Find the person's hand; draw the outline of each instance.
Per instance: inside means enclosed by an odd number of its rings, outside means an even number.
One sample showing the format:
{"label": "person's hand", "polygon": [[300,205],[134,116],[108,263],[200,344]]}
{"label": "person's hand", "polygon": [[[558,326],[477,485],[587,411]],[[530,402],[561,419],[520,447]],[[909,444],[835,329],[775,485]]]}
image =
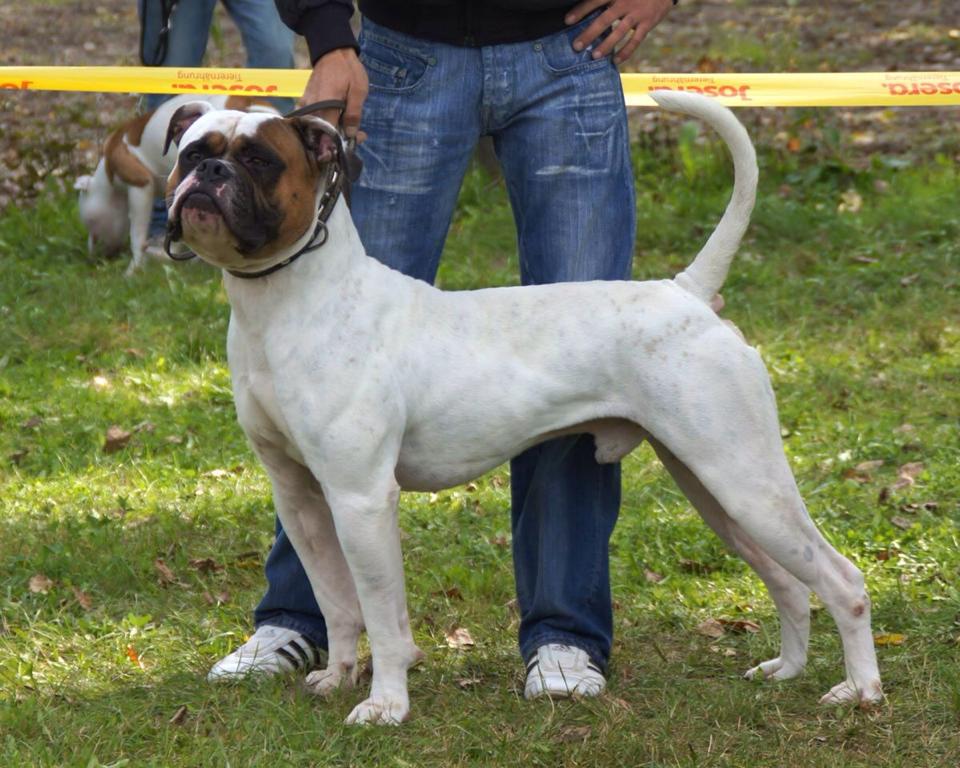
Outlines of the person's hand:
{"label": "person's hand", "polygon": [[569,26],[576,23],[601,6],[608,6],[574,41],[575,50],[582,51],[610,28],[610,33],[592,53],[594,59],[612,54],[616,48],[615,63],[620,64],[629,59],[646,36],[667,14],[673,5],[673,0],[600,0],[583,0],[566,15],[565,20]]}
{"label": "person's hand", "polygon": [[319,110],[317,115],[334,125],[341,123],[344,134],[349,138],[361,138],[358,134],[363,104],[367,96],[369,86],[367,74],[354,48],[341,48],[330,51],[319,58],[315,64],[300,103],[304,105],[331,99],[344,101],[346,106],[341,117],[337,109]]}

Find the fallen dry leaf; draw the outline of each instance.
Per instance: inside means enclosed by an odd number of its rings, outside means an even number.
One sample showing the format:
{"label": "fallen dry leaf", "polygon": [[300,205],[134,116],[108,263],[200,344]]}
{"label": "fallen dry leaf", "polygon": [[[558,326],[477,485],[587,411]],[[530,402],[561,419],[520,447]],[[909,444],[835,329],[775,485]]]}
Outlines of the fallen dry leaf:
{"label": "fallen dry leaf", "polygon": [[649,583],[659,583],[663,581],[665,577],[660,574],[649,569],[644,569],[644,576],[645,580]]}
{"label": "fallen dry leaf", "polygon": [[696,631],[700,634],[708,637],[717,638],[721,637],[726,633],[722,623],[716,619],[710,618],[698,625],[697,624]]}
{"label": "fallen dry leaf", "polygon": [[80,606],[86,611],[92,610],[92,600],[89,595],[74,585],[72,589],[74,596]]}
{"label": "fallen dry leaf", "polygon": [[913,526],[913,522],[909,520],[899,516],[895,516],[891,518],[891,524],[903,530],[907,530]]}
{"label": "fallen dry leaf", "polygon": [[885,462],[882,460],[870,460],[859,463],[855,467],[846,469],[842,474],[843,479],[850,479],[862,484],[868,483],[873,481],[873,471],[883,466]]}
{"label": "fallen dry leaf", "polygon": [[453,600],[464,600],[461,590],[457,587],[452,587],[444,590],[438,590],[431,593],[433,596],[444,597]]}
{"label": "fallen dry leaf", "polygon": [[899,555],[899,550],[895,548],[888,548],[890,547],[880,550],[874,553],[875,559],[879,561],[886,561],[895,558]]}
{"label": "fallen dry leaf", "polygon": [[457,681],[457,685],[462,689],[466,689],[480,684],[483,681],[477,677],[472,677],[470,678],[462,678]]}
{"label": "fallen dry leaf", "polygon": [[842,479],[852,480],[858,483],[863,484],[871,482],[873,478],[869,471],[864,471],[855,467],[853,468],[846,468],[841,474]]}
{"label": "fallen dry leaf", "polygon": [[719,646],[715,645],[710,645],[709,648],[711,652],[715,653],[720,654],[726,657],[732,657],[737,655],[736,649],[730,648],[723,648]]}
{"label": "fallen dry leaf", "polygon": [[177,579],[171,569],[166,564],[162,558],[157,558],[154,562],[154,566],[158,574],[158,581],[161,586],[165,586],[177,583]]}
{"label": "fallen dry leaf", "polygon": [[168,722],[169,724],[178,726],[184,723],[188,714],[188,705],[181,705],[175,712]]}
{"label": "fallen dry leaf", "polygon": [[844,192],[837,207],[838,212],[845,213],[857,213],[862,209],[863,203],[863,198],[856,190],[851,188]]}
{"label": "fallen dry leaf", "polygon": [[874,641],[877,646],[898,646],[903,644],[906,640],[906,636],[902,634],[892,633],[875,634]]}
{"label": "fallen dry leaf", "polygon": [[29,588],[32,593],[36,593],[47,594],[54,584],[53,581],[43,574],[36,574],[29,579]]}
{"label": "fallen dry leaf", "polygon": [[924,470],[924,464],[921,462],[911,462],[901,466],[898,470],[897,480],[889,486],[882,489],[880,496],[881,501],[887,500],[892,492],[915,485],[916,479]]}
{"label": "fallen dry leaf", "polygon": [[216,562],[213,558],[208,557],[204,558],[192,559],[188,562],[190,567],[202,573],[206,573],[222,571],[224,567],[223,565]]}
{"label": "fallen dry leaf", "polygon": [[926,501],[928,502],[916,503],[909,503],[905,504],[900,507],[901,511],[908,513],[915,513],[919,511],[924,511],[935,512],[939,507],[939,503],[935,501]]}
{"label": "fallen dry leaf", "polygon": [[740,632],[756,633],[760,631],[760,625],[753,621],[742,619],[733,620],[720,618],[719,621],[723,628],[727,629],[733,632],[742,633]]}
{"label": "fallen dry leaf", "polygon": [[468,649],[474,647],[475,643],[469,631],[463,627],[451,627],[446,633],[445,637],[448,647],[456,649]]}
{"label": "fallen dry leaf", "polygon": [[214,595],[208,591],[204,591],[202,594],[203,599],[210,605],[222,605],[228,603],[230,598],[230,593],[226,590],[221,590]]}
{"label": "fallen dry leaf", "polygon": [[144,669],[143,663],[137,651],[131,644],[126,647],[126,653],[130,661],[142,669]]}
{"label": "fallen dry leaf", "polygon": [[113,425],[108,428],[105,437],[105,442],[103,447],[103,451],[108,454],[121,450],[129,441],[133,433],[125,430],[117,425]]}
{"label": "fallen dry leaf", "polygon": [[908,478],[912,480],[916,479],[924,470],[924,464],[921,462],[911,462],[901,466],[898,471],[898,476]]}

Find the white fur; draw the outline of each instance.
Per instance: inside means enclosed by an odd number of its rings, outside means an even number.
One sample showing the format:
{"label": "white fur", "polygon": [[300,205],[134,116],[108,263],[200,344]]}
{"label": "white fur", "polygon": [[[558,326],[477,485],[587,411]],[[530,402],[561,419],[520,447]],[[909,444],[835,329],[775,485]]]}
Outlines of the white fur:
{"label": "white fur", "polygon": [[272,481],[277,512],[309,576],[329,631],[329,666],[306,680],[317,693],[357,681],[356,642],[364,624],[370,637],[374,671],[371,694],[352,711],[347,722],[397,723],[408,717],[407,669],[420,655],[409,628],[396,508],[401,489],[431,490],[462,484],[548,437],[576,431],[594,434],[599,461],[616,461],[646,438],[713,529],[754,567],[769,588],[783,620],[781,655],[747,673],[785,679],[804,669],[809,628],[808,591],[816,590],[838,623],[846,657],[846,679],[824,696],[824,701],[877,701],[882,695],[871,634],[869,601],[859,571],[826,542],[809,519],[783,453],[773,393],[761,358],[707,305],[720,284],[749,218],[757,175],[752,147],[731,113],[708,99],[690,94],[654,95],[659,101],[705,120],[729,140],[737,172],[736,193],[718,232],[680,279],[643,282],[600,282],[445,292],[391,270],[366,256],[343,201],[332,212],[327,245],[266,278],[246,280],[224,274],[232,312],[227,343],[238,417]]}

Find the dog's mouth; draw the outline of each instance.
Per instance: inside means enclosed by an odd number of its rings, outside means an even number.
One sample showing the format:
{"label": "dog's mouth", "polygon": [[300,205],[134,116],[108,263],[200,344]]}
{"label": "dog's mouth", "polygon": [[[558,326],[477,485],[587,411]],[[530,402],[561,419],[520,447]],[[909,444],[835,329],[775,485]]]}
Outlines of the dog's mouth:
{"label": "dog's mouth", "polygon": [[213,218],[223,218],[224,215],[215,197],[205,190],[197,190],[185,195],[178,212],[180,220],[186,219],[192,223],[204,224]]}
{"label": "dog's mouth", "polygon": [[195,187],[179,197],[169,212],[167,227],[168,239],[172,242],[182,241],[184,234],[183,228],[185,224],[190,230],[203,231],[225,222],[227,218],[214,193],[202,187]]}
{"label": "dog's mouth", "polygon": [[[167,242],[172,244],[187,240],[192,249],[219,247],[228,244],[231,250],[245,260],[259,258],[259,252],[262,247],[276,238],[282,216],[257,195],[253,188],[240,185],[212,184],[186,180],[189,185],[179,196],[175,194],[169,213],[167,229]],[[196,251],[203,258],[205,253]]]}

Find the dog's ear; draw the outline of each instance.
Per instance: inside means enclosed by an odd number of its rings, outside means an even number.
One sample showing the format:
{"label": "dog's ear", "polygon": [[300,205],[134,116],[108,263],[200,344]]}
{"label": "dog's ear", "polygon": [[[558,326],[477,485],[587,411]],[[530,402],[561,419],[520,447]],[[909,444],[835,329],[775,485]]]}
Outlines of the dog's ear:
{"label": "dog's ear", "polygon": [[171,117],[163,147],[163,155],[167,153],[171,143],[179,145],[181,139],[190,126],[203,115],[212,110],[212,105],[207,102],[198,101],[185,104],[177,109]]}
{"label": "dog's ear", "polygon": [[342,141],[336,128],[325,120],[311,115],[289,118],[289,122],[299,133],[301,140],[309,155],[313,157],[321,166],[341,156],[343,151]]}
{"label": "dog's ear", "polygon": [[75,180],[73,187],[76,190],[83,192],[87,192],[91,185],[93,177],[89,175],[82,175]]}

